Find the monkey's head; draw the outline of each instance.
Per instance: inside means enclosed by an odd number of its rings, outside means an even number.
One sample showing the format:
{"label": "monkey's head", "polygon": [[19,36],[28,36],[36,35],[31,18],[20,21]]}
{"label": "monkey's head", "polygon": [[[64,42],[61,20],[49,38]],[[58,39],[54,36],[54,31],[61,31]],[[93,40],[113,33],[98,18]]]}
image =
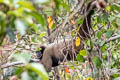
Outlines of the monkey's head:
{"label": "monkey's head", "polygon": [[93,4],[94,5],[95,4],[98,9],[102,9],[106,7],[106,1],[104,0],[96,0],[98,1],[94,1]]}
{"label": "monkey's head", "polygon": [[40,49],[36,51],[36,54],[37,58],[41,60],[45,49],[47,47],[43,46],[40,46]]}
{"label": "monkey's head", "polygon": [[92,15],[94,13],[94,9],[100,10],[105,8],[106,6],[106,1],[104,0],[93,0],[89,2],[86,9],[86,12],[90,14],[88,15]]}
{"label": "monkey's head", "polygon": [[99,0],[98,2],[100,7],[103,8],[107,7],[106,6],[106,1],[104,0]]}

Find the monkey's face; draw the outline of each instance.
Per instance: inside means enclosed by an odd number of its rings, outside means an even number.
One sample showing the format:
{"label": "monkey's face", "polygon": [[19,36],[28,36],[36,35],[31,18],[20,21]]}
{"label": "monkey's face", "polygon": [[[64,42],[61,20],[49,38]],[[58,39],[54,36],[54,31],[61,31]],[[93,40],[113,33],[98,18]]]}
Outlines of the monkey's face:
{"label": "monkey's face", "polygon": [[36,57],[41,60],[43,55],[42,51],[36,51]]}
{"label": "monkey's face", "polygon": [[40,46],[40,50],[36,51],[36,57],[41,60],[45,49],[47,47],[43,46]]}

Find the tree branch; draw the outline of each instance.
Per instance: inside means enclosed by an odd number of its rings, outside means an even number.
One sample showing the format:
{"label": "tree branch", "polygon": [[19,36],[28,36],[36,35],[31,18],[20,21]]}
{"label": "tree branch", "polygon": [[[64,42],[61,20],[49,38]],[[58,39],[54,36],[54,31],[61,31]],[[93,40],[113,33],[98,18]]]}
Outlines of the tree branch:
{"label": "tree branch", "polygon": [[[15,62],[9,63],[3,64],[5,65],[0,66],[0,69],[8,68],[9,67],[17,65],[22,65],[23,64],[24,66],[25,62],[21,61],[17,61]],[[31,59],[30,62],[36,62],[36,63],[41,61],[38,59]]]}
{"label": "tree branch", "polygon": [[112,37],[105,42],[105,44],[109,42],[117,39],[120,38],[120,35],[119,35]]}

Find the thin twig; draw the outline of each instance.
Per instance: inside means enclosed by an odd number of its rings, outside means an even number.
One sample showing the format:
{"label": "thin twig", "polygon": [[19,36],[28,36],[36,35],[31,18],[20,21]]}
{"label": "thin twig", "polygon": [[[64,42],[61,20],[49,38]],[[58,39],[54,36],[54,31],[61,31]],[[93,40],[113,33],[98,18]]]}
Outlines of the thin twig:
{"label": "thin twig", "polygon": [[[24,66],[25,62],[21,61],[17,61],[15,62],[9,63],[3,64],[5,65],[0,66],[0,69],[8,68],[9,67],[17,65],[22,65],[23,64]],[[32,59],[29,61],[34,62],[40,62],[40,60],[38,59]]]}
{"label": "thin twig", "polygon": [[104,45],[110,42],[111,41],[113,41],[119,38],[120,38],[120,35],[119,35],[112,37],[105,41],[106,42],[102,45]]}
{"label": "thin twig", "polygon": [[113,37],[112,37],[105,42],[106,43],[108,43],[109,42],[117,39],[120,38],[120,35],[118,35]]}
{"label": "thin twig", "polygon": [[7,63],[1,66],[0,68],[2,69],[7,68],[12,66],[24,64],[24,62],[20,61],[16,61],[18,62]]}

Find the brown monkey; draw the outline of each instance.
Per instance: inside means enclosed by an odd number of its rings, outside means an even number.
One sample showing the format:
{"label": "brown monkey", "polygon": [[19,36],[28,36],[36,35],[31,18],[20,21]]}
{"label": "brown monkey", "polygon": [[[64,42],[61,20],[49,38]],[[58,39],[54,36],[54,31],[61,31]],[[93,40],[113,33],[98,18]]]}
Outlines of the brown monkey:
{"label": "brown monkey", "polygon": [[[83,41],[88,38],[90,37],[90,33],[89,31],[91,28],[91,20],[92,10],[97,7],[98,3],[97,2],[98,1],[93,1],[95,0],[91,1],[90,1],[87,6],[86,11],[87,14],[86,15],[83,22],[82,26],[80,26],[80,28],[78,32],[77,37],[78,37],[82,40],[80,46],[76,47],[74,43],[75,43],[75,38],[73,41],[68,39],[68,40],[57,42],[59,43],[55,42],[57,43],[53,43],[49,45],[44,49],[42,54],[44,55],[41,57],[41,62],[44,66],[47,72],[49,72],[51,69],[51,67],[54,67],[59,65],[59,62],[61,62],[65,60],[65,58],[68,60],[74,59],[75,55],[75,53],[79,53],[80,50],[83,49],[84,46],[82,42]],[[105,1],[103,0],[99,3],[100,4],[99,7],[104,8],[105,6],[104,2],[105,4]],[[73,53],[72,49],[73,47],[75,51]],[[103,1],[103,4],[102,2]],[[68,57],[65,57],[66,56]]]}

